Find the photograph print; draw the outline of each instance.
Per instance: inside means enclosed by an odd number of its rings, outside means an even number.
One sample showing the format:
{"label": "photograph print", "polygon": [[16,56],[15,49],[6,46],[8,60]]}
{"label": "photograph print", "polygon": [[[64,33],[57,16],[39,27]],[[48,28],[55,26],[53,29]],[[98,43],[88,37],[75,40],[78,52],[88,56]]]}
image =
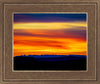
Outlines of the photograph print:
{"label": "photograph print", "polygon": [[80,70],[87,70],[87,33],[86,35],[87,29],[87,14],[85,13],[14,13],[13,16],[13,69],[16,70],[20,71],[21,70],[30,70],[28,71],[35,70],[69,70],[73,71]]}

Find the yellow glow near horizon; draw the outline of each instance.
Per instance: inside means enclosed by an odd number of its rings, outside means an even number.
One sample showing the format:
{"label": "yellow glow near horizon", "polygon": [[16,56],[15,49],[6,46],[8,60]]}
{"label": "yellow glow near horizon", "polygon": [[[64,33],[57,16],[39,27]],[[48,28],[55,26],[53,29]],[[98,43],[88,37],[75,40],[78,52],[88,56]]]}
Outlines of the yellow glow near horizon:
{"label": "yellow glow near horizon", "polygon": [[[50,41],[54,41],[55,39],[55,38],[51,38],[41,37],[43,38],[39,37],[29,37],[25,36],[27,37],[22,36],[18,37],[20,36],[16,36],[15,39],[15,40],[19,40],[21,39],[22,42],[20,42],[14,45],[14,49],[15,53],[14,51],[14,56],[22,55],[26,54],[24,55],[34,54],[34,55],[49,54],[55,54],[62,55],[77,54],[75,55],[79,54],[83,54],[86,55],[86,51],[87,45],[86,41],[74,39],[69,38],[65,39],[67,38],[56,38],[56,40],[58,43],[50,43]],[[43,41],[46,42],[45,41],[49,42],[47,44],[49,43],[53,45],[52,46],[48,45],[48,46],[44,43],[42,42]],[[31,42],[31,40],[42,41],[41,42],[38,43],[36,42],[33,42],[35,43]],[[24,44],[23,41],[24,41],[26,40],[26,41]],[[56,47],[58,46],[63,46],[61,47]],[[20,39],[18,39],[19,37]],[[80,52],[82,53],[79,53]]]}

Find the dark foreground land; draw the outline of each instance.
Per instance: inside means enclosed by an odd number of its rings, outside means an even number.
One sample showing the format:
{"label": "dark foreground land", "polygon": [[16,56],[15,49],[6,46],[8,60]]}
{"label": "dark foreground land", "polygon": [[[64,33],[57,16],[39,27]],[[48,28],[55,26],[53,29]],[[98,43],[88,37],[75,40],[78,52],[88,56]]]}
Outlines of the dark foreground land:
{"label": "dark foreground land", "polygon": [[80,55],[67,55],[69,56],[65,55],[40,55],[42,56],[34,55],[30,55],[28,56],[18,56],[14,57],[14,70],[86,70],[86,56]]}

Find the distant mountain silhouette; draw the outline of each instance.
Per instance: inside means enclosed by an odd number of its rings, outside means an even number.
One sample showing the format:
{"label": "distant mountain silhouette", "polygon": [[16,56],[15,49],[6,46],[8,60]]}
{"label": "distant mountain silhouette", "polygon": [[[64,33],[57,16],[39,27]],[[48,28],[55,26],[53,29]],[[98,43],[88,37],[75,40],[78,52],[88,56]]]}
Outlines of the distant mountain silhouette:
{"label": "distant mountain silhouette", "polygon": [[84,55],[31,55],[25,56],[27,55],[21,55],[23,56],[18,56],[14,57],[14,70],[86,70],[86,58],[88,58]]}

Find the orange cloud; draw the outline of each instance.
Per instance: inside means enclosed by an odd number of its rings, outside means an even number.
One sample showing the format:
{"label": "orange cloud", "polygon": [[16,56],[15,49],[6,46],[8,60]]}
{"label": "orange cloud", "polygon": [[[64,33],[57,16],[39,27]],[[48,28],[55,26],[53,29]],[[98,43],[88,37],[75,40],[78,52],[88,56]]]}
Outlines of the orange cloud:
{"label": "orange cloud", "polygon": [[86,46],[87,46],[85,41],[77,39],[73,39],[67,38],[69,39],[65,38],[55,38],[39,37],[34,37],[30,36],[32,37],[27,36],[23,37],[25,36],[14,36],[14,56],[21,55],[27,54],[25,55],[34,54],[40,55],[43,54],[66,54],[64,55],[73,54],[82,54],[86,55]]}

